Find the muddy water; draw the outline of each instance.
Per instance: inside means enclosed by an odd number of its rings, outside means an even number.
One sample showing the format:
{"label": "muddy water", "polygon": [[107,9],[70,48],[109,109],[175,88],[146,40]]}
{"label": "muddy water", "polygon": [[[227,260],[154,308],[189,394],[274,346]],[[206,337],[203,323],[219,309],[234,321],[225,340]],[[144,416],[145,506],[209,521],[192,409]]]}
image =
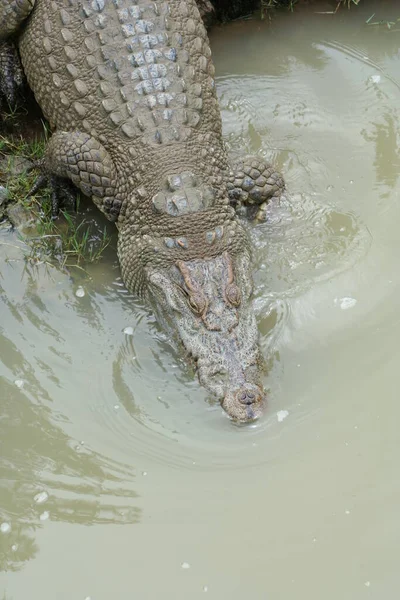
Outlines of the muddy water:
{"label": "muddy water", "polygon": [[[104,600],[130,598],[252,598],[351,600],[393,598],[400,593],[398,548],[400,531],[399,504],[399,293],[400,156],[399,149],[400,60],[398,50],[400,34],[362,25],[374,10],[371,2],[333,17],[306,12],[278,16],[271,30],[266,22],[239,22],[214,30],[211,36],[217,70],[225,136],[232,156],[254,151],[279,163],[292,193],[287,202],[271,207],[266,223],[250,229],[255,249],[256,306],[268,368],[265,381],[270,391],[268,413],[255,427],[236,428],[206,396],[145,307],[123,289],[112,246],[98,265],[66,273],[46,265],[32,266],[23,259],[27,251],[14,232],[1,230],[0,327],[0,467],[0,597],[9,600]],[[383,3],[377,18],[398,18],[395,3]]]}

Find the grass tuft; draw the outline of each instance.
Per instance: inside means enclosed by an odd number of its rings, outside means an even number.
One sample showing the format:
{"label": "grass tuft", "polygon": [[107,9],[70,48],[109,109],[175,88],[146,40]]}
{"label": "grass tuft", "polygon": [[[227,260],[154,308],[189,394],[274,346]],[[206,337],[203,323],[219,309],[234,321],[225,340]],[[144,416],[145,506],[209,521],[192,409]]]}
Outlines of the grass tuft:
{"label": "grass tuft", "polygon": [[[79,211],[80,196],[77,200],[77,210],[61,210],[58,219],[53,219],[51,212],[51,194],[49,189],[41,190],[33,196],[28,196],[38,174],[35,164],[43,158],[48,134],[48,130],[43,123],[43,135],[27,142],[22,136],[15,138],[0,135],[0,157],[4,160],[0,174],[0,184],[5,185],[9,191],[10,203],[19,204],[32,214],[33,226],[29,229],[29,233],[20,232],[19,236],[28,248],[26,259],[33,264],[49,263],[61,267],[80,266],[85,263],[92,263],[98,261],[112,239],[105,226],[102,230],[92,219],[85,218]],[[19,174],[10,175],[13,171],[13,163],[20,158],[26,159],[32,163],[28,169]]]}
{"label": "grass tuft", "polygon": [[[293,13],[295,6],[299,0],[261,0],[261,18],[264,19],[267,15],[269,18],[272,9],[285,7]],[[358,5],[361,0],[337,0],[337,4],[335,9],[331,11],[327,11],[326,14],[334,14],[338,11],[341,6],[346,7],[350,9],[352,5]]]}
{"label": "grass tuft", "polygon": [[79,197],[77,204],[78,208],[77,212],[70,212],[66,209],[61,210],[58,219],[53,219],[51,212],[51,204],[50,193],[45,191],[45,193],[28,200],[30,209],[35,217],[35,225],[34,232],[29,235],[24,235],[23,239],[30,249],[29,253],[26,257],[29,262],[36,264],[47,262],[54,262],[61,268],[77,266],[97,262],[111,242],[111,238],[106,226],[100,230],[94,221],[84,217],[79,211]]}
{"label": "grass tuft", "polygon": [[2,155],[8,157],[10,162],[9,167],[11,167],[12,157],[16,156],[25,158],[32,161],[36,161],[43,157],[47,140],[49,136],[49,131],[47,126],[43,121],[43,135],[39,137],[36,137],[32,140],[28,141],[21,135],[17,136],[5,136],[0,133],[0,157]]}
{"label": "grass tuft", "polygon": [[351,5],[358,5],[360,1],[361,0],[339,0],[336,9],[336,11],[342,6],[348,7],[346,8],[349,9],[353,6]]}
{"label": "grass tuft", "polygon": [[[383,20],[374,21],[372,20],[375,16],[375,12],[366,20],[366,24],[370,26],[383,26],[390,30],[394,31],[392,28],[400,23],[400,18],[396,19],[395,21]],[[398,29],[395,31],[399,31]]]}
{"label": "grass tuft", "polygon": [[261,0],[261,18],[263,19],[270,16],[270,10],[281,7],[285,7],[293,13],[294,8],[298,1],[299,0]]}

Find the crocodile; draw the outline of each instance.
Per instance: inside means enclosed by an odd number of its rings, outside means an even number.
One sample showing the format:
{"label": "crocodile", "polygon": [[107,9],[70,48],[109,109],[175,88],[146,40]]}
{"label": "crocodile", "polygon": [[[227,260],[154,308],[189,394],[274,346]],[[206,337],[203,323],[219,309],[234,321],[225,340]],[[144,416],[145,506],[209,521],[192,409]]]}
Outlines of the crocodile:
{"label": "crocodile", "polygon": [[[223,140],[221,119],[215,86],[214,69],[207,33],[195,0],[0,0],[0,41],[5,49],[11,36],[16,42],[26,78],[53,132],[46,149],[42,174],[59,192],[66,181],[78,188],[116,225],[118,232],[118,256],[123,280],[128,290],[149,300],[160,322],[171,331],[197,372],[200,384],[221,402],[223,408],[232,420],[241,423],[255,420],[262,414],[266,399],[262,378],[263,362],[252,299],[251,248],[246,228],[237,215],[236,206],[253,205],[261,210],[272,197],[279,197],[285,187],[281,174],[261,158],[248,156],[230,165]],[[2,75],[3,89],[12,89],[10,69]],[[14,63],[9,56],[6,61],[8,67]]]}

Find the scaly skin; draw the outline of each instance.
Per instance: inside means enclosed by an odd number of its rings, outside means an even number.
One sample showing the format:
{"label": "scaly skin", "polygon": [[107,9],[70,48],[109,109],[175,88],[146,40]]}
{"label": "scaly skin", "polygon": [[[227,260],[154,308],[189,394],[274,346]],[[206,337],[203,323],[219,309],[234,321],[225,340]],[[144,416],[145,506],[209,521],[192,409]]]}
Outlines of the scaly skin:
{"label": "scaly skin", "polygon": [[34,4],[34,0],[0,0],[0,101],[3,97],[11,107],[14,105],[19,90],[22,86],[23,78],[23,74],[17,52],[13,43],[7,39],[14,34],[20,24],[31,12]]}
{"label": "scaly skin", "polygon": [[[168,2],[141,0],[36,0],[35,6],[19,39],[19,48],[25,73],[35,96],[54,132],[47,149],[46,168],[51,175],[69,179],[95,202],[110,220],[115,221],[119,232],[118,252],[123,278],[128,289],[151,300],[160,319],[171,326],[196,365],[201,384],[219,397],[225,410],[234,420],[242,422],[256,419],[260,414],[266,397],[260,379],[261,360],[257,328],[251,301],[252,288],[249,240],[229,200],[261,203],[280,193],[283,183],[279,175],[257,159],[247,159],[235,169],[230,170],[222,139],[220,115],[215,91],[214,70],[206,31],[194,0],[172,0]],[[0,0],[0,37],[10,32],[1,31],[7,2]],[[18,0],[19,14],[25,15],[29,2]]]}
{"label": "scaly skin", "polygon": [[0,103],[3,97],[11,108],[15,105],[18,93],[23,88],[23,72],[17,50],[13,44],[6,41],[2,42],[0,40]]}

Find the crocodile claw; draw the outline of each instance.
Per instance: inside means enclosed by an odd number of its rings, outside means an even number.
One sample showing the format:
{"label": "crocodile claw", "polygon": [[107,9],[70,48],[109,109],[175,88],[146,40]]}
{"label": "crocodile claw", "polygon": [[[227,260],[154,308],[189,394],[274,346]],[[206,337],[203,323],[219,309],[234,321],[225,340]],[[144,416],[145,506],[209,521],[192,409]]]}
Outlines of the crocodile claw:
{"label": "crocodile claw", "polygon": [[52,175],[41,173],[28,193],[28,197],[32,196],[42,189],[46,188],[50,188],[51,196],[51,215],[53,219],[57,218],[60,210],[60,207],[66,204],[72,205],[77,212],[77,198],[76,189],[71,182],[67,179]]}

